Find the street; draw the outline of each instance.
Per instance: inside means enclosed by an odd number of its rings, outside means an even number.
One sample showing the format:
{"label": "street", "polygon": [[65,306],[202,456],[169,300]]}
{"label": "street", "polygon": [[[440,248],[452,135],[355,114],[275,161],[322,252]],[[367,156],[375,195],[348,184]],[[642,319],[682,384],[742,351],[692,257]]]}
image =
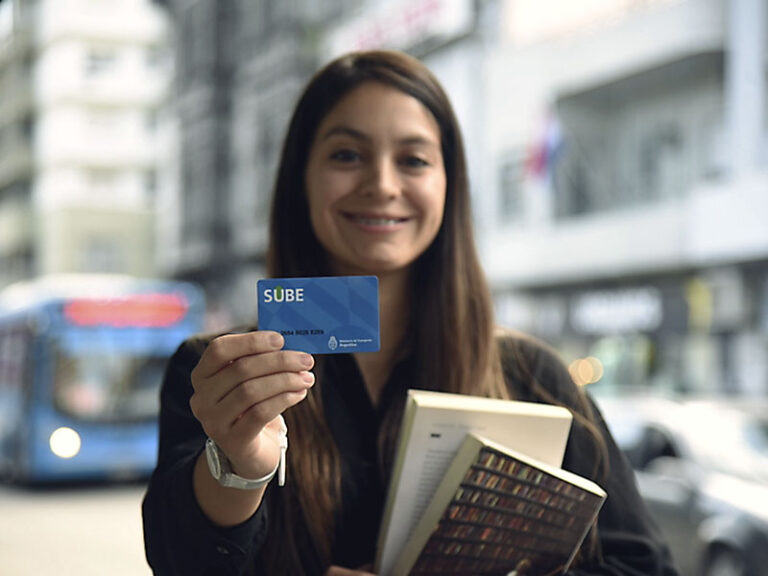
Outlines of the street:
{"label": "street", "polygon": [[146,576],[152,574],[144,558],[140,506],[145,486],[138,484],[126,485],[102,485],[73,488],[26,489],[12,486],[0,486],[0,573],[4,576],[46,576],[50,575],[73,576]]}

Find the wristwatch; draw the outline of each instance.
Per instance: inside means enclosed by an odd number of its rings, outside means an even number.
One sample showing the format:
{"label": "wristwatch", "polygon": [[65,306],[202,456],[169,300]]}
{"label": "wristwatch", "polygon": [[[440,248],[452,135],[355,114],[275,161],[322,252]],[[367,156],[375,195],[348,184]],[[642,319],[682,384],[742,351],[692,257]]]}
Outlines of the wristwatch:
{"label": "wristwatch", "polygon": [[280,487],[285,484],[285,461],[288,444],[287,439],[287,428],[281,415],[281,427],[279,439],[280,443],[280,459],[275,469],[261,478],[255,479],[248,479],[233,473],[230,461],[213,439],[207,438],[205,447],[207,463],[211,474],[222,486],[248,490],[261,488],[266,484],[277,474]]}

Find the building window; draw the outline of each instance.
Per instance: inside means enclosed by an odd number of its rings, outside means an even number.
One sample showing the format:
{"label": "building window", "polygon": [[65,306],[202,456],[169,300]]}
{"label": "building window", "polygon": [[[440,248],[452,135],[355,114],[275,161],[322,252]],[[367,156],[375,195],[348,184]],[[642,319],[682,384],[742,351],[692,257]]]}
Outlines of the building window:
{"label": "building window", "polygon": [[117,180],[117,174],[114,170],[100,169],[93,169],[88,172],[88,181],[90,193],[94,196],[105,197],[113,196],[115,192]]}
{"label": "building window", "polygon": [[585,145],[574,138],[565,154],[563,159],[554,170],[552,184],[555,201],[555,213],[557,217],[570,216],[588,213],[599,208],[602,191],[608,188],[602,184],[605,178],[604,171],[601,171],[589,145]]}
{"label": "building window", "polygon": [[240,33],[243,38],[254,38],[259,36],[269,29],[269,25],[272,19],[273,2],[265,0],[240,0],[237,10],[242,17],[238,19],[236,25],[240,27]]}
{"label": "building window", "polygon": [[500,162],[499,170],[497,214],[501,223],[519,220],[523,218],[525,209],[523,196],[524,190],[524,159],[522,154],[511,154]]}
{"label": "building window", "polygon": [[102,75],[114,68],[117,62],[117,51],[111,48],[99,47],[93,47],[88,50],[86,57],[85,66],[86,75],[92,77]]}
{"label": "building window", "polygon": [[21,131],[25,141],[27,144],[31,144],[34,134],[35,118],[31,115],[24,118],[21,122]]}
{"label": "building window", "polygon": [[119,113],[107,108],[100,108],[92,107],[87,112],[87,121],[90,128],[98,132],[110,133],[118,128],[121,118]]}
{"label": "building window", "polygon": [[151,134],[155,133],[158,127],[159,123],[159,113],[157,109],[153,108],[150,108],[146,110],[144,121],[146,130]]}
{"label": "building window", "polygon": [[0,1],[0,40],[7,36],[10,36],[13,30],[14,24],[14,15],[13,10],[14,3],[10,1],[4,2]]}
{"label": "building window", "polygon": [[[31,198],[31,185],[29,180],[22,180],[0,188],[0,202],[19,203],[25,203]],[[2,210],[1,205],[0,210]]]}
{"label": "building window", "polygon": [[[212,211],[215,204],[214,175],[214,160],[215,148],[205,142],[200,143],[189,140],[183,143],[184,153],[182,165],[182,227],[181,234],[183,242],[196,243],[209,241],[212,230],[215,224],[216,214]],[[193,134],[202,136],[203,132],[195,130]]]}
{"label": "building window", "polygon": [[683,172],[685,165],[681,158],[684,147],[684,139],[680,126],[672,121],[654,126],[641,136],[638,148],[639,168],[639,193],[640,199],[653,199],[667,197],[673,197],[679,194],[684,183],[684,177]]}
{"label": "building window", "polygon": [[207,2],[197,2],[185,8],[180,19],[181,27],[179,34],[181,45],[181,52],[179,56],[180,76],[183,85],[188,85],[196,81],[204,80],[207,75],[211,74],[216,63],[215,34],[219,26],[216,20],[216,4]]}
{"label": "building window", "polygon": [[153,45],[146,48],[145,55],[145,59],[147,67],[154,70],[163,68],[165,64],[166,53],[163,45]]}
{"label": "building window", "polygon": [[118,273],[124,271],[124,251],[118,239],[114,238],[100,237],[91,237],[85,241],[80,254],[80,260],[79,267],[84,272]]}
{"label": "building window", "polygon": [[158,184],[158,180],[157,171],[153,169],[146,171],[144,175],[144,184],[145,198],[151,202],[155,200],[157,193]]}
{"label": "building window", "polygon": [[271,187],[277,167],[283,131],[283,119],[279,114],[262,115],[257,135],[258,141],[257,156],[257,164],[260,168],[259,173],[263,175],[257,188],[258,200],[257,205],[263,207],[269,205],[271,194]]}
{"label": "building window", "polygon": [[564,217],[660,202],[682,196],[695,184],[717,174],[720,125],[718,118],[723,107],[723,54],[707,53],[681,59],[588,91],[563,97],[557,103],[570,137],[562,163],[555,172],[556,214]]}

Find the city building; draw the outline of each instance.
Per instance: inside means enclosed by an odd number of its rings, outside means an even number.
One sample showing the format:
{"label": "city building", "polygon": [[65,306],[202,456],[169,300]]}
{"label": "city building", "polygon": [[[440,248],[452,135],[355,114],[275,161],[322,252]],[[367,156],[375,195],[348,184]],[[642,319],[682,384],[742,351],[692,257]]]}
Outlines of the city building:
{"label": "city building", "polygon": [[161,117],[171,75],[171,58],[166,47],[167,21],[163,12],[149,0],[116,0],[108,3],[89,0],[1,0],[0,5],[0,287],[32,276],[64,272],[111,272],[145,276],[156,274],[154,261],[155,201],[165,158],[167,133]]}
{"label": "city building", "polygon": [[481,221],[483,253],[503,322],[543,336],[572,359],[575,378],[588,382],[601,379],[606,386],[656,386],[678,390],[768,395],[768,228],[763,220],[768,213],[767,42],[768,13],[762,0],[677,0],[594,2],[588,7],[560,3],[511,0],[503,4],[501,40],[484,65],[488,66],[486,138]]}

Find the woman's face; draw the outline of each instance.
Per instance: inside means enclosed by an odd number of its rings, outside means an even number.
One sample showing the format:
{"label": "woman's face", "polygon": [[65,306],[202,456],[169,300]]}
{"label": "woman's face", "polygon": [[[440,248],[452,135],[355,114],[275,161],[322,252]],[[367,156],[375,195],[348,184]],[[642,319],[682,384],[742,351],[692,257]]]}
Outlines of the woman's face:
{"label": "woman's face", "polygon": [[381,83],[367,81],[348,94],[323,118],[310,151],[306,174],[306,188],[313,231],[331,259],[334,273],[380,275],[407,268],[423,253],[436,237],[442,221],[446,194],[446,176],[442,157],[440,128],[431,113],[415,98]]}

